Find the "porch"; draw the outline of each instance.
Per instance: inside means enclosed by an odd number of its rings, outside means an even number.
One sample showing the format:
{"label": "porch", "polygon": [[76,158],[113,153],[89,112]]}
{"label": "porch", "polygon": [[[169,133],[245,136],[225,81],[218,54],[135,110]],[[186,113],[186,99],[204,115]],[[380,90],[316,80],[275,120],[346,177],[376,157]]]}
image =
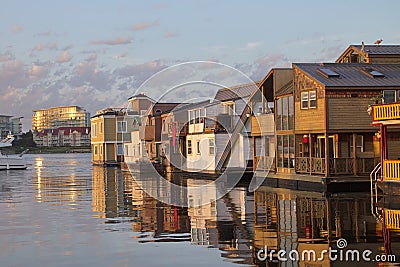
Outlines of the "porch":
{"label": "porch", "polygon": [[[350,175],[367,176],[379,162],[381,160],[377,157],[365,158],[356,158],[356,159],[348,157],[346,158],[329,158],[329,175]],[[296,157],[295,169],[297,173],[308,174],[319,174],[323,175],[326,174],[326,158],[310,157]]]}

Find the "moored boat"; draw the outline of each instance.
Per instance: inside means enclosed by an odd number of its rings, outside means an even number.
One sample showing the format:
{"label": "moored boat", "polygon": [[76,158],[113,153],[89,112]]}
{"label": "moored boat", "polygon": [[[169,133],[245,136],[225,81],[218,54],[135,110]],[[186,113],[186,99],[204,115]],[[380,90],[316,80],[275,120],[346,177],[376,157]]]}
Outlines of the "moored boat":
{"label": "moored boat", "polygon": [[[0,149],[0,169],[1,170],[24,169],[28,168],[27,167],[27,162],[21,157],[29,150],[26,150],[20,154],[18,155],[9,155],[3,154]],[[13,135],[9,134],[6,138],[0,141],[0,148],[8,147],[12,146],[12,143],[15,139]]]}

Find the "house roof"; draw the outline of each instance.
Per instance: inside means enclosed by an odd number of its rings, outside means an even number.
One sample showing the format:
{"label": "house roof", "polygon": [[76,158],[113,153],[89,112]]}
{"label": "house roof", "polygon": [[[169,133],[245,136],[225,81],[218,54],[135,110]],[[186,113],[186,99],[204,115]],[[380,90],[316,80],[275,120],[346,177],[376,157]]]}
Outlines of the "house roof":
{"label": "house roof", "polygon": [[258,90],[260,82],[253,82],[255,83],[244,84],[228,88],[223,88],[217,91],[216,96],[215,94],[214,100],[222,101],[233,100],[235,99],[247,97],[251,95],[256,91]]}
{"label": "house roof", "polygon": [[156,101],[150,97],[144,94],[145,93],[139,93],[141,94],[137,94],[129,98],[128,97],[128,101],[132,99],[139,98],[144,98],[149,99],[151,102],[155,103]]}
{"label": "house roof", "polygon": [[58,127],[60,128],[50,129],[45,129],[38,133],[37,136],[46,136],[50,133],[52,133],[52,135],[58,135],[60,131],[64,131],[64,135],[68,135],[75,132],[80,133],[83,135],[90,134],[91,130],[91,128],[89,127]]}
{"label": "house roof", "polygon": [[209,104],[210,102],[210,100],[206,100],[202,101],[193,103],[183,103],[175,107],[172,111],[175,112],[179,112],[186,111],[192,109],[203,107]]}
{"label": "house roof", "polygon": [[[368,54],[369,55],[400,55],[400,45],[364,45],[364,53]],[[362,45],[350,45],[350,47],[357,50],[361,52],[362,50]]]}
{"label": "house roof", "polygon": [[400,56],[400,45],[364,45],[364,49],[362,45],[350,45],[338,58],[335,62],[340,62],[343,58],[351,52],[355,52],[359,54],[363,55],[367,57],[380,56]]}
{"label": "house roof", "polygon": [[[372,64],[354,63],[350,64],[334,63],[293,63],[293,67],[300,70],[321,84],[327,87],[400,87],[400,64]],[[375,71],[376,74],[383,74],[383,76],[369,74],[370,71]],[[324,74],[324,72],[329,72],[330,75]]]}

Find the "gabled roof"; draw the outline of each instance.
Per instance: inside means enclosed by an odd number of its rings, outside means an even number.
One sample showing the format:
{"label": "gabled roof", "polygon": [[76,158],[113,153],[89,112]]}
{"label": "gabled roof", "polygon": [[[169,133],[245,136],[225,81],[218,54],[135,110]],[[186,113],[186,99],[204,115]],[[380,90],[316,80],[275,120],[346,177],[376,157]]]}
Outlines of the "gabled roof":
{"label": "gabled roof", "polygon": [[338,58],[336,61],[337,63],[339,62],[347,55],[351,52],[355,52],[358,54],[366,56],[364,57],[383,56],[400,56],[400,45],[350,45]]}
{"label": "gabled roof", "polygon": [[128,97],[128,101],[132,99],[139,98],[144,98],[149,100],[154,103],[156,102],[155,100],[148,96],[143,93],[139,93],[141,94],[137,94],[129,98]]}
{"label": "gabled roof", "polygon": [[204,101],[192,103],[183,103],[175,107],[172,111],[173,112],[180,112],[187,111],[193,109],[199,108],[207,106],[210,102],[210,100],[204,100]]}
{"label": "gabled roof", "polygon": [[[400,87],[400,64],[372,64],[354,63],[350,64],[334,63],[293,63],[293,68],[301,70],[303,72],[311,78],[323,85],[327,87]],[[377,75],[375,76],[369,73],[375,71],[384,75],[385,76]],[[323,73],[328,71],[327,70],[337,74],[338,75],[328,75]]]}
{"label": "gabled roof", "polygon": [[[364,50],[363,52],[369,55],[400,55],[400,45],[364,45]],[[350,47],[361,52],[362,50],[362,45],[350,45]]]}
{"label": "gabled roof", "polygon": [[215,94],[214,100],[222,101],[235,100],[235,99],[247,97],[251,95],[256,91],[257,91],[259,86],[260,82],[255,82],[253,83],[245,84],[232,87],[228,88],[223,88],[217,91],[216,96]]}

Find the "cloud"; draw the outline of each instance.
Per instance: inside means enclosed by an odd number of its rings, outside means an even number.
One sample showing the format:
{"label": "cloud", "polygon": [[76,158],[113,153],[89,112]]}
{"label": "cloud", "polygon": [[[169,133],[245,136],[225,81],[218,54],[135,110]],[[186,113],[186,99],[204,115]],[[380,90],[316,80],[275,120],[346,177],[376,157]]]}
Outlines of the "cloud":
{"label": "cloud", "polygon": [[121,58],[125,58],[129,55],[128,54],[127,52],[124,52],[122,53],[117,57]]}
{"label": "cloud", "polygon": [[32,52],[35,51],[42,51],[47,49],[50,50],[56,50],[57,48],[57,44],[55,43],[49,43],[45,44],[40,43],[36,44],[32,50]]}
{"label": "cloud", "polygon": [[14,55],[9,52],[5,52],[7,53],[0,53],[0,62],[3,62],[13,60],[15,59]]}
{"label": "cloud", "polygon": [[256,59],[253,63],[239,63],[235,65],[235,68],[241,71],[250,77],[254,81],[260,80],[264,78],[271,68],[286,67],[291,67],[291,63],[292,61],[283,54],[270,54],[272,55],[267,55]]}
{"label": "cloud", "polygon": [[45,32],[40,32],[35,34],[34,36],[51,36],[53,33],[51,31],[47,31]]}
{"label": "cloud", "polygon": [[176,33],[170,32],[168,31],[164,33],[164,38],[174,38],[178,36],[178,34]]}
{"label": "cloud", "polygon": [[263,43],[260,42],[248,42],[246,45],[246,49],[254,49],[258,47]]}
{"label": "cloud", "polygon": [[20,24],[16,24],[12,26],[10,30],[12,33],[17,33],[22,32],[23,29],[21,25]]}
{"label": "cloud", "polygon": [[148,28],[154,27],[159,25],[158,21],[156,20],[157,21],[147,22],[142,22],[134,24],[131,28],[131,30],[135,31],[139,31],[144,30]]}
{"label": "cloud", "polygon": [[132,42],[130,38],[122,37],[118,37],[118,38],[103,40],[97,40],[91,41],[91,44],[102,45],[119,45],[130,44]]}
{"label": "cloud", "polygon": [[91,61],[95,61],[97,58],[97,53],[91,53],[87,59],[85,60],[89,62]]}
{"label": "cloud", "polygon": [[56,62],[61,63],[63,63],[71,61],[72,57],[69,52],[70,51],[64,51],[56,58]]}

